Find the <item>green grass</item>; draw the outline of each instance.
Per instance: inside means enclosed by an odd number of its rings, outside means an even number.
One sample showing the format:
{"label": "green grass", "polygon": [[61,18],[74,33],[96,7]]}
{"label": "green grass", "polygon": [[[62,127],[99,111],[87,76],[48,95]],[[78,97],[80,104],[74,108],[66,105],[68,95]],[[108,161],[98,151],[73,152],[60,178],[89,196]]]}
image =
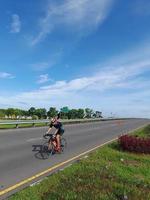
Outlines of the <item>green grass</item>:
{"label": "green grass", "polygon": [[[34,126],[31,124],[21,124],[20,123],[19,128],[32,127]],[[47,126],[46,123],[37,123],[36,122],[35,127],[38,127]]]}
{"label": "green grass", "polygon": [[[150,155],[138,154],[129,153],[120,151],[117,141],[113,143],[105,146],[90,154],[88,158],[80,160],[76,163],[62,171],[56,174],[52,175],[43,181],[38,185],[25,189],[14,195],[9,199],[12,200],[65,200],[76,200],[74,199],[83,200],[85,199],[90,200],[126,200],[124,199],[132,200],[150,200]],[[150,133],[146,127],[142,130],[144,136]]]}
{"label": "green grass", "polygon": [[[61,121],[65,124],[69,124],[77,122],[78,123],[85,123],[89,121],[93,121],[97,122],[95,121],[100,121],[100,119],[72,119],[70,120],[66,119],[68,120],[63,120]],[[6,124],[4,125],[0,124],[0,129],[11,129],[16,128],[16,125],[14,124],[15,125],[11,124]],[[33,123],[30,123],[26,124],[20,124],[19,123],[18,128],[25,128],[34,126],[31,124]],[[43,123],[35,123],[35,127],[39,127],[46,126],[49,124],[45,122],[41,122]],[[6,119],[6,122],[11,122],[11,120],[7,121]]]}
{"label": "green grass", "polygon": [[[67,120],[69,119],[64,120],[66,119],[62,120],[62,121],[64,125],[67,124],[76,123],[80,123],[95,122],[99,121],[103,120],[101,121],[106,121],[106,120],[102,118],[103,119],[73,119]],[[0,124],[0,129],[11,129],[16,128],[16,125],[14,124],[15,125],[11,124],[6,124],[4,125]],[[27,123],[29,124],[20,124],[19,123],[18,128],[23,128],[32,127],[32,123]],[[43,123],[44,122],[40,123],[35,123],[35,127],[47,126],[47,123]],[[10,122],[14,120],[2,120],[2,121],[0,120],[2,122]],[[123,119],[119,119],[117,120],[121,120]],[[126,117],[125,119],[127,119]]]}
{"label": "green grass", "polygon": [[[7,125],[0,125],[0,129],[11,129],[16,128],[16,125],[15,125],[11,124],[13,125],[9,124],[11,125],[7,124],[9,125],[5,124]],[[19,124],[18,127],[21,128],[32,127],[33,126],[32,123],[27,123],[29,124]],[[37,123],[36,122],[35,127],[47,126],[46,123]]]}
{"label": "green grass", "polygon": [[46,123],[37,123],[36,125],[35,123],[35,127],[48,126]]}
{"label": "green grass", "polygon": [[11,129],[16,127],[16,125],[10,125],[12,124],[8,125],[7,124],[5,125],[0,125],[0,129]]}
{"label": "green grass", "polygon": [[150,125],[149,125],[145,126],[145,127],[138,130],[133,133],[133,134],[138,136],[141,137],[145,138],[150,137]]}
{"label": "green grass", "polygon": [[[62,120],[62,121],[64,124],[68,124],[76,122],[80,122],[82,123],[90,121],[96,121],[94,122],[99,121],[101,120],[99,119],[73,119],[69,120]],[[11,129],[16,128],[16,125],[14,124],[15,125],[11,124],[6,124],[4,125],[0,124],[0,129]],[[25,124],[27,123],[24,124],[20,124],[19,123],[18,128],[22,128],[33,127],[33,125],[34,124],[30,123]],[[46,126],[49,124],[45,122],[41,122],[43,123],[35,123],[35,127],[39,127]],[[11,122],[11,120],[10,120],[7,122]]]}

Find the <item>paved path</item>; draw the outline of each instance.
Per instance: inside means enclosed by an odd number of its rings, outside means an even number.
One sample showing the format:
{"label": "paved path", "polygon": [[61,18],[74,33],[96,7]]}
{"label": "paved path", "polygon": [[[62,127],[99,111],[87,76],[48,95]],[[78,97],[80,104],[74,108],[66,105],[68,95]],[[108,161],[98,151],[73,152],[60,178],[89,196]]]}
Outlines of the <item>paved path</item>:
{"label": "paved path", "polygon": [[57,164],[73,157],[94,147],[115,138],[119,135],[134,129],[143,125],[150,122],[150,120],[142,119],[129,119],[131,120],[112,121],[108,121],[96,122],[81,124],[65,125],[65,137],[68,143],[67,150],[63,154],[59,154],[52,156],[47,159],[43,159],[40,152],[40,146],[43,142],[42,135],[46,132],[47,128],[28,128],[24,129],[4,130],[0,130],[0,192],[5,190],[5,189],[14,185],[20,182],[53,166]]}

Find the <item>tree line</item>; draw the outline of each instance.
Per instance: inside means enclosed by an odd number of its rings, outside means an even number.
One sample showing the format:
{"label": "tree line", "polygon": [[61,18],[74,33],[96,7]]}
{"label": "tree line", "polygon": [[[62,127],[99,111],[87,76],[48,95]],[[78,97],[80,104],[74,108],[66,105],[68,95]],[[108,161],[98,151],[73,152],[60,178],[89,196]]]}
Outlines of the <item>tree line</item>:
{"label": "tree line", "polygon": [[59,112],[61,118],[64,119],[74,119],[93,118],[102,118],[102,112],[98,111],[94,111],[94,110],[89,108],[81,109],[83,108],[75,109],[70,109],[66,106],[67,107],[63,107],[59,110],[58,111],[56,107],[50,107],[48,111],[44,108],[38,108],[32,107],[28,110],[24,110],[16,108],[0,109],[0,119],[35,119],[33,120],[40,119],[45,119],[54,117],[58,115]]}

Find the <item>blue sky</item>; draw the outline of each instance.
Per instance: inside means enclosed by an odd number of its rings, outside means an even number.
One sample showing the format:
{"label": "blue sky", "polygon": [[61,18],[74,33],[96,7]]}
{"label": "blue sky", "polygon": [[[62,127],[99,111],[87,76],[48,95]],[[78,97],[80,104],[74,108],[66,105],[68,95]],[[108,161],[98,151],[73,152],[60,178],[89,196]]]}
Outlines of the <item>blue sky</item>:
{"label": "blue sky", "polygon": [[67,105],[71,108],[89,107],[95,110],[101,110],[105,116],[110,116],[111,113],[116,116],[135,117],[150,117],[150,88],[149,90],[150,81],[150,4],[149,0],[136,0],[132,1],[128,0],[51,0],[32,0],[28,1],[12,0],[0,0],[0,92],[0,108],[16,107],[28,110],[31,106],[48,108],[53,106],[60,108]]}

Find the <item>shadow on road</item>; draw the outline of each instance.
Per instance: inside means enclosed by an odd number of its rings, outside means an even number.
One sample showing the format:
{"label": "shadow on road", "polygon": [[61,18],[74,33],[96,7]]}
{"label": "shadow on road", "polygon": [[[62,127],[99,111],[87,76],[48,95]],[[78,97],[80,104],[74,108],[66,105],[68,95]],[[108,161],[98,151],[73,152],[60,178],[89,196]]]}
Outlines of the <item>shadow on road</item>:
{"label": "shadow on road", "polygon": [[49,153],[47,151],[43,150],[43,145],[39,145],[35,144],[37,145],[32,145],[32,152],[35,152],[34,157],[35,155],[35,158],[39,159],[44,160],[49,158]]}

